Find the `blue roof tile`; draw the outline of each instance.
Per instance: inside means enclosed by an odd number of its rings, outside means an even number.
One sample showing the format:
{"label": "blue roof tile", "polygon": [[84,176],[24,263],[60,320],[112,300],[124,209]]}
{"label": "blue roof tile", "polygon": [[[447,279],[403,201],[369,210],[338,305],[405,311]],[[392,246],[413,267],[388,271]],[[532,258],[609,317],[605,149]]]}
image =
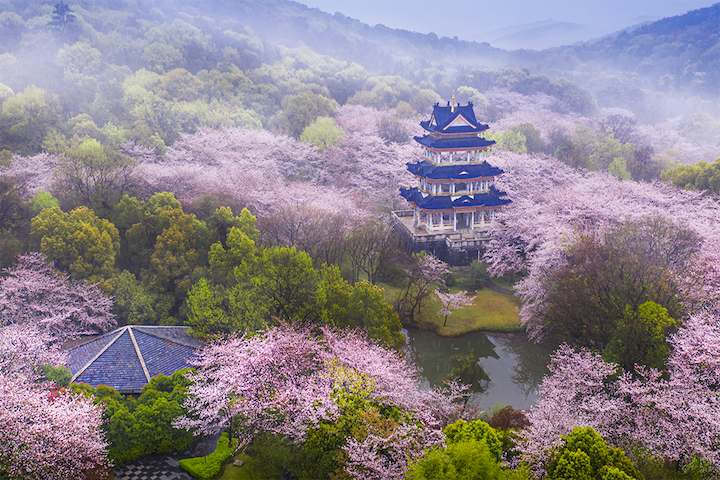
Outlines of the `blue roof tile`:
{"label": "blue roof tile", "polygon": [[401,188],[400,193],[407,201],[413,203],[422,209],[429,210],[450,210],[454,208],[467,207],[495,207],[507,205],[513,201],[508,199],[500,198],[504,193],[492,188],[488,193],[460,196],[453,201],[451,196],[447,195],[437,195],[439,196],[428,195],[424,196],[416,187],[409,189]]}
{"label": "blue roof tile", "polygon": [[[123,393],[139,393],[148,382],[140,360],[141,356],[150,377],[161,375],[171,376],[177,370],[190,366],[189,362],[203,346],[202,342],[189,335],[189,327],[131,326],[126,326],[104,335],[87,340],[82,344],[68,349],[70,367],[74,382],[86,383],[92,386],[105,385],[112,387]],[[137,351],[130,335],[131,330],[137,344]]]}
{"label": "blue roof tile", "polygon": [[468,180],[476,178],[491,178],[501,175],[504,171],[485,162],[478,164],[450,165],[444,165],[438,166],[424,159],[423,161],[414,163],[407,163],[408,171],[413,174],[420,177],[436,180],[452,179],[455,180]]}
{"label": "blue roof tile", "polygon": [[427,135],[422,137],[415,136],[414,139],[419,143],[424,146],[438,150],[469,149],[479,149],[488,147],[497,143],[493,140],[487,140],[476,135],[460,137],[439,137],[431,135]]}

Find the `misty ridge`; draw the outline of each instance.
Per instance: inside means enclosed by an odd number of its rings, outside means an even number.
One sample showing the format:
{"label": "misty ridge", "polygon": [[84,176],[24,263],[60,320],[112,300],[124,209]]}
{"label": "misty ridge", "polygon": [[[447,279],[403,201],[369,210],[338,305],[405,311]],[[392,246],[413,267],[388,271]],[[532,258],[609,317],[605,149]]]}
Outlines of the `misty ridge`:
{"label": "misty ridge", "polygon": [[503,50],[488,44],[364,24],[340,13],[328,14],[293,1],[93,2],[62,3],[3,0],[0,16],[0,139],[4,165],[10,166],[15,155],[61,155],[91,138],[115,150],[129,143],[150,148],[160,156],[184,134],[195,134],[199,129],[259,128],[298,139],[320,117],[332,117],[344,105],[358,105],[378,111],[375,132],[388,144],[408,144],[418,115],[426,114],[435,102],[448,100],[455,90],[459,102],[473,101],[478,117],[489,123],[499,148],[521,153],[545,153],[576,167],[614,172],[617,177],[648,181],[659,178],[662,171],[679,164],[711,162],[720,155],[720,110],[718,100],[720,81],[720,4],[622,31],[594,41],[543,50]]}

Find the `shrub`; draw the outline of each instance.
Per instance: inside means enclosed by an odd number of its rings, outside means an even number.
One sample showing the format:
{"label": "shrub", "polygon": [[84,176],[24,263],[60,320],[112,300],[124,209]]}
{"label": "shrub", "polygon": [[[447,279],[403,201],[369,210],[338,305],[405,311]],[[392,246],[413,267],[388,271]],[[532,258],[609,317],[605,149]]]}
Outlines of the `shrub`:
{"label": "shrub", "polygon": [[223,433],[218,441],[215,451],[208,456],[179,460],[180,466],[191,475],[202,480],[210,480],[218,475],[223,465],[230,457],[237,447],[238,441],[234,438],[232,447],[229,446],[227,433]]}

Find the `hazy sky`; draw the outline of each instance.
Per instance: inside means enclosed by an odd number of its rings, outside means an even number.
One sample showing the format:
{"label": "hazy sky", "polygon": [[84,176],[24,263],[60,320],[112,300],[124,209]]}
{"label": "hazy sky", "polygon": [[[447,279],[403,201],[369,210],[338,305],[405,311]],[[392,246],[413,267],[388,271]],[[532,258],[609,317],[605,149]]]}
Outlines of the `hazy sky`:
{"label": "hazy sky", "polygon": [[390,27],[425,33],[433,32],[439,36],[458,37],[465,40],[488,41],[492,44],[497,39],[514,32],[501,29],[548,20],[578,24],[574,27],[566,26],[562,39],[586,40],[610,33],[637,23],[682,14],[687,11],[710,6],[719,0],[465,0],[296,0],[329,13],[339,12],[372,25],[380,23]]}

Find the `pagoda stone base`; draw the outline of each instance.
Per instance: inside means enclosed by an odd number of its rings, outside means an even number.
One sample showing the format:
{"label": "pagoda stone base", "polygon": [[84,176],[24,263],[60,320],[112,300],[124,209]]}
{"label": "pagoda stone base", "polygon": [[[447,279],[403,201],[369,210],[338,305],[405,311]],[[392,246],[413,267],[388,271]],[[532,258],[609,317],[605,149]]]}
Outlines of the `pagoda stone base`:
{"label": "pagoda stone base", "polygon": [[424,251],[433,255],[452,266],[468,265],[474,260],[481,259],[486,245],[490,238],[485,231],[467,229],[463,230],[440,232],[428,232],[422,229],[415,228],[413,224],[413,210],[392,212],[396,232],[400,246],[409,253],[417,253]]}

